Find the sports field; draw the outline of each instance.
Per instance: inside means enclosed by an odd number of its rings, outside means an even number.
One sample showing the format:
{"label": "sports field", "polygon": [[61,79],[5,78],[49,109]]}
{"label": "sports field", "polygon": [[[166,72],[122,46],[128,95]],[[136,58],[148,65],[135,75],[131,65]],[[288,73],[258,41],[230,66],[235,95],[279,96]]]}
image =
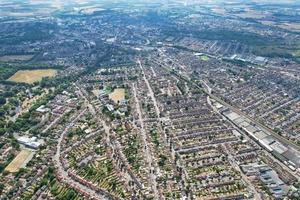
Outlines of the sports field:
{"label": "sports field", "polygon": [[25,167],[28,161],[31,159],[32,153],[31,151],[27,149],[23,149],[12,161],[5,169],[5,171],[13,173],[18,172],[19,169]]}
{"label": "sports field", "polygon": [[125,99],[125,89],[121,88],[119,88],[115,89],[112,93],[109,94],[109,98],[112,99],[115,103],[119,103],[118,102]]}
{"label": "sports field", "polygon": [[20,83],[25,83],[32,84],[32,83],[41,81],[43,77],[53,77],[56,75],[57,71],[58,70],[50,69],[41,69],[37,70],[21,70],[17,71],[14,75],[9,78],[8,81],[10,81]]}

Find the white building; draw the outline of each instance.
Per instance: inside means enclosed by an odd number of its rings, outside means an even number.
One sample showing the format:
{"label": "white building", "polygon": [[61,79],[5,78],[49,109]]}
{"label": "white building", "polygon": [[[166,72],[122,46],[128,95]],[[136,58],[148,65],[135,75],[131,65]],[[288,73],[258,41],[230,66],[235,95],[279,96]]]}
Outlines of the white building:
{"label": "white building", "polygon": [[28,147],[35,149],[39,148],[40,145],[41,147],[41,143],[39,140],[38,142],[36,137],[32,137],[30,138],[26,136],[20,136],[22,137],[17,138],[17,142]]}

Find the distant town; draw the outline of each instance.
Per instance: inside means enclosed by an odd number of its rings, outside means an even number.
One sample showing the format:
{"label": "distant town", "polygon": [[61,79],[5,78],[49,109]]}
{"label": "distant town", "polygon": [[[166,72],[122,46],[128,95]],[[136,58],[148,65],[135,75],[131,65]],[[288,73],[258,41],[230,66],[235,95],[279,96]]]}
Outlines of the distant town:
{"label": "distant town", "polygon": [[85,199],[102,200],[263,200],[300,200],[300,5],[297,1],[268,2],[260,1],[210,1],[206,2],[170,0],[144,2],[136,0],[123,1],[93,0],[83,1],[1,0],[0,8],[0,200],[81,200]]}

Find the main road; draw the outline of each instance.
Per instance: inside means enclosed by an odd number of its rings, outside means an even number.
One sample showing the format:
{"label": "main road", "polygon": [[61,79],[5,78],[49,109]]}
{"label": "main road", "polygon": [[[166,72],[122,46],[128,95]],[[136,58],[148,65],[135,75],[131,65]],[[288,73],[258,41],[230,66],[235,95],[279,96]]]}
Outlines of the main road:
{"label": "main road", "polygon": [[[163,139],[166,146],[168,146],[167,137],[167,136],[162,127],[160,121],[161,123],[160,113],[161,113],[156,99],[153,91],[148,80],[144,71],[144,69],[140,60],[138,60],[138,62],[143,74],[143,78],[147,86],[151,99],[153,102],[155,110],[155,112],[157,116],[158,123],[157,127],[160,133],[164,133],[164,137]],[[184,174],[184,178],[186,181],[187,183],[187,178],[188,180],[189,176],[186,169],[184,165],[180,164],[179,165],[178,167],[181,167],[183,170]],[[182,195],[183,199],[187,198],[186,195],[186,193],[182,192]],[[175,156],[175,155],[170,152],[170,157],[171,155],[173,160]],[[184,187],[184,185],[181,185],[181,187]],[[151,69],[153,70],[152,66]],[[156,76],[155,74],[154,76]]]}
{"label": "main road", "polygon": [[147,139],[147,135],[146,131],[144,127],[144,123],[140,106],[138,97],[137,96],[136,86],[133,83],[132,87],[136,105],[136,108],[138,115],[140,126],[141,134],[144,145],[144,147],[146,159],[150,173],[149,175],[151,180],[150,185],[151,183],[153,194],[154,192],[154,199],[159,199],[159,194],[157,188],[156,176],[154,172],[153,174],[152,166],[154,165],[152,158],[151,151],[150,151]]}
{"label": "main road", "polygon": [[143,74],[143,78],[146,84],[151,98],[154,104],[155,110],[157,117],[158,118],[160,118],[160,112],[155,96],[153,91],[146,76],[142,65],[140,60],[138,60],[138,62]]}

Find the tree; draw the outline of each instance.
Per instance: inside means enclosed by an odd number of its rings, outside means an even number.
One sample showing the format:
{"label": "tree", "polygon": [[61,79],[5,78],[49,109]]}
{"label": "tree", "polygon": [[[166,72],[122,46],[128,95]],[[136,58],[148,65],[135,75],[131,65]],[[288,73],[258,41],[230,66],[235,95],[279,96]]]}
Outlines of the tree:
{"label": "tree", "polygon": [[6,99],[2,96],[0,96],[0,105],[4,105],[6,103]]}
{"label": "tree", "polygon": [[164,167],[167,160],[167,157],[164,155],[160,155],[160,157],[159,155],[160,159],[158,163],[158,164],[160,167]]}
{"label": "tree", "polygon": [[113,180],[112,184],[111,182],[112,191],[115,191],[117,189],[117,185],[116,180]]}
{"label": "tree", "polygon": [[11,138],[11,141],[10,142],[13,147],[17,149],[21,148],[20,147],[20,146],[16,139],[15,138]]}
{"label": "tree", "polygon": [[18,99],[14,98],[10,98],[12,99],[9,99],[9,103],[14,106],[18,106],[19,104],[19,103]]}
{"label": "tree", "polygon": [[63,200],[67,199],[70,200],[75,198],[76,196],[76,194],[74,190],[69,190],[60,198],[59,199]]}
{"label": "tree", "polygon": [[0,183],[0,195],[2,193],[5,187],[6,186],[2,183]]}
{"label": "tree", "polygon": [[4,117],[4,116],[6,113],[6,111],[2,108],[0,108],[0,117]]}
{"label": "tree", "polygon": [[0,128],[0,136],[4,135],[6,133],[6,129],[4,128]]}
{"label": "tree", "polygon": [[0,173],[3,172],[4,168],[5,170],[6,164],[5,163],[0,163]]}

